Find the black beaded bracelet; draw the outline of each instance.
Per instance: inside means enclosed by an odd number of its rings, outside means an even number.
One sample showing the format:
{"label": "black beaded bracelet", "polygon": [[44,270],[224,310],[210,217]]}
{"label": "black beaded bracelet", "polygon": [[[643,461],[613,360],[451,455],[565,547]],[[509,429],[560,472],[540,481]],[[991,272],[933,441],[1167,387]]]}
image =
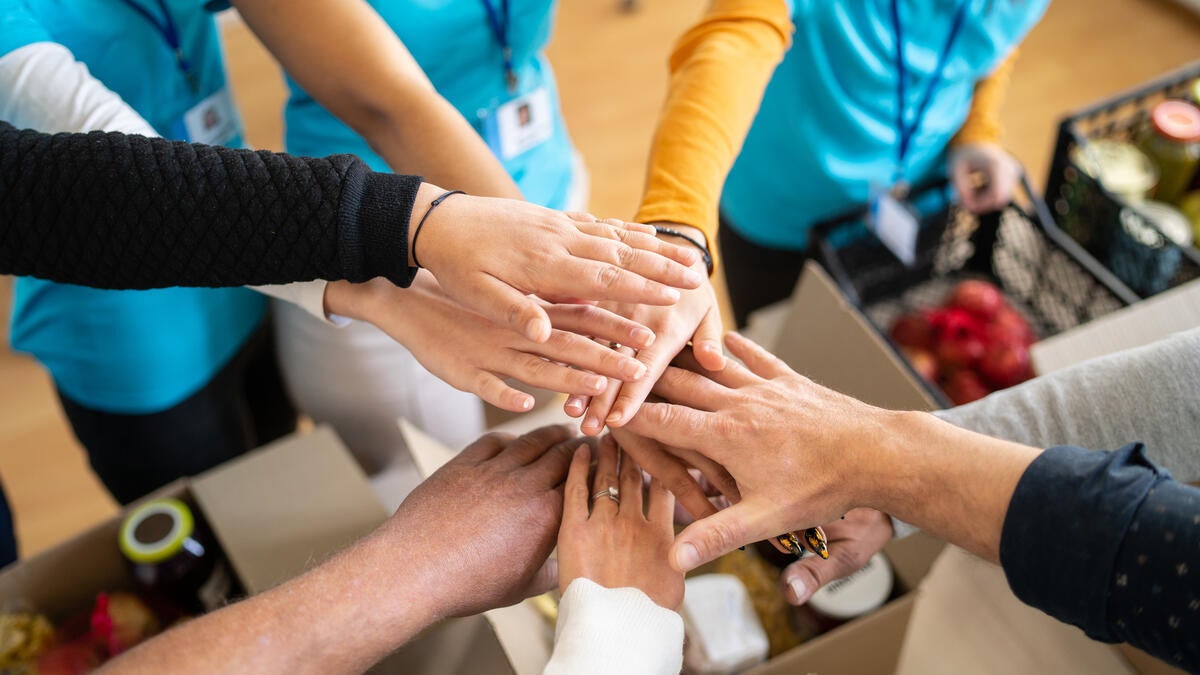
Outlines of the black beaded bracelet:
{"label": "black beaded bracelet", "polygon": [[413,261],[418,269],[423,267],[420,263],[417,257],[416,248],[417,240],[426,221],[435,208],[451,196],[457,194],[467,194],[461,190],[451,190],[444,193],[432,201],[416,227],[412,239],[411,248]]}
{"label": "black beaded bracelet", "polygon": [[681,238],[701,251],[708,275],[711,276],[714,270],[714,265],[712,256],[706,245],[679,231],[668,227],[655,225],[654,228],[657,234],[662,235],[666,235]]}

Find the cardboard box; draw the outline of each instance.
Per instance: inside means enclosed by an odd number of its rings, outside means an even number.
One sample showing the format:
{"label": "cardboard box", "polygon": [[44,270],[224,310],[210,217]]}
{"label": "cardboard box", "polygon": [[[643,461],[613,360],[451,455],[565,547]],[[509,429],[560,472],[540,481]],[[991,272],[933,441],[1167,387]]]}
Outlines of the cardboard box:
{"label": "cardboard box", "polygon": [[[150,497],[187,497],[197,506],[212,529],[242,587],[250,594],[260,592],[300,573],[375,528],[389,515],[371,492],[365,476],[333,432],[325,427],[304,435],[294,435],[250,453],[190,480],[176,481]],[[0,571],[0,606],[35,609],[58,621],[70,614],[91,607],[97,592],[129,588],[131,584],[116,538],[123,517],[119,515],[39,555],[18,562]]]}

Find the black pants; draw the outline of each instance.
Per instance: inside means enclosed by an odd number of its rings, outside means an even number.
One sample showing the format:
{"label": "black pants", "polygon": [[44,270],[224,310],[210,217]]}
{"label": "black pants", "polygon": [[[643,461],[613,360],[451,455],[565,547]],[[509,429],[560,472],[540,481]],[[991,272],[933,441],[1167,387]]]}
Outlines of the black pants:
{"label": "black pants", "polygon": [[75,434],[88,453],[90,465],[118,502],[126,504],[178,478],[195,475],[295,430],[297,413],[285,390],[276,358],[269,316],[235,356],[202,389],[170,409],[152,414],[117,414],[90,409],[57,392]]}
{"label": "black pants", "polygon": [[789,297],[793,292],[808,256],[807,252],[763,247],[746,239],[736,232],[732,223],[721,213],[718,238],[732,310],[739,329],[746,326],[749,315],[757,310]]}

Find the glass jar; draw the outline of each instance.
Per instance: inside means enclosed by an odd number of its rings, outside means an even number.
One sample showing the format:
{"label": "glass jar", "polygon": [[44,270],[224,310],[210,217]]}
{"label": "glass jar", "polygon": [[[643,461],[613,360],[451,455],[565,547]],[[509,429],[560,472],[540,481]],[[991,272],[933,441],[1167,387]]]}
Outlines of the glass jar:
{"label": "glass jar", "polygon": [[166,498],[148,501],[134,509],[123,521],[118,537],[119,548],[126,559],[136,586],[147,595],[160,598],[175,605],[182,610],[195,613],[213,610],[225,604],[233,591],[232,577],[209,529],[188,504],[178,499]]}
{"label": "glass jar", "polygon": [[792,622],[797,632],[815,635],[820,635],[856,618],[872,612],[883,606],[892,595],[894,584],[894,573],[888,559],[881,553],[877,553],[858,571],[846,577],[827,584],[813,593],[807,603],[793,609]]}
{"label": "glass jar", "polygon": [[1150,123],[1139,135],[1138,144],[1159,169],[1159,181],[1153,193],[1154,198],[1159,201],[1174,203],[1187,191],[1200,163],[1200,108],[1190,102],[1177,100],[1169,100],[1158,103],[1151,112]]}

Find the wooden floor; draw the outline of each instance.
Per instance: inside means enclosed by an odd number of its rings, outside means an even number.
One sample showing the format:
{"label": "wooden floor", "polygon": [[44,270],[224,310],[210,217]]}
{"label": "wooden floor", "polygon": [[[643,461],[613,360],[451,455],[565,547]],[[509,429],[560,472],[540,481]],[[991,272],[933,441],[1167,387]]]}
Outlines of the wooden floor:
{"label": "wooden floor", "polygon": [[[666,79],[666,58],[673,39],[699,14],[699,0],[641,0],[639,12],[625,15],[617,10],[618,0],[562,0],[551,58],[557,71],[567,123],[592,172],[592,211],[601,215],[631,216],[639,196],[646,153]],[[1036,185],[1043,182],[1057,118],[1064,112],[1200,57],[1200,19],[1167,0],[1057,0],[1025,45],[1004,112],[1008,144],[1029,169]],[[0,341],[0,473],[15,510],[23,555],[35,553],[113,513],[116,508],[87,469],[82,453],[65,424],[46,376],[31,360],[5,351]],[[274,65],[239,23],[229,22],[225,30],[236,97],[243,112],[249,142],[260,147],[279,149],[282,85]],[[0,314],[7,315],[8,280],[0,277]]]}

